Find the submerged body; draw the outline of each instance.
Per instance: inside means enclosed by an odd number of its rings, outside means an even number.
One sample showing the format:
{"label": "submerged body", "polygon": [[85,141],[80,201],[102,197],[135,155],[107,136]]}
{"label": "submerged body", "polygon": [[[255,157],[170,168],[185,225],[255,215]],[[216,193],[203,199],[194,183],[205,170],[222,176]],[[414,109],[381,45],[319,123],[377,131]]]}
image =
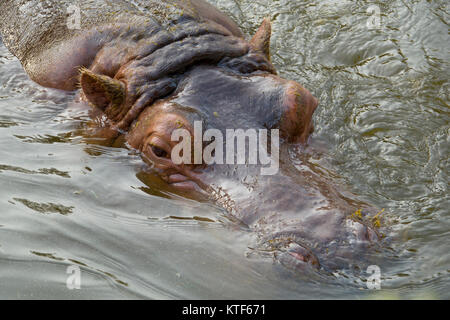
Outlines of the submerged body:
{"label": "submerged body", "polygon": [[[279,130],[282,146],[291,143],[305,143],[313,129],[312,116],[319,102],[301,84],[279,78],[271,62],[269,50],[271,25],[266,19],[251,40],[246,42],[241,31],[230,19],[202,0],[139,1],[115,1],[113,6],[107,0],[79,1],[76,11],[67,11],[72,5],[71,1],[37,1],[5,0],[0,5],[0,31],[5,44],[19,59],[31,78],[43,86],[66,90],[76,90],[80,85],[82,98],[93,106],[94,116],[99,120],[100,134],[113,140],[122,136],[132,148],[137,149],[156,174],[177,190],[208,195],[223,206],[236,218],[258,234],[260,249],[281,253],[282,258],[291,257],[297,262],[332,268],[335,264],[326,262],[341,257],[345,259],[355,255],[354,249],[377,239],[378,235],[358,216],[349,217],[351,213],[366,206],[348,200],[327,183],[307,176],[297,177],[289,174],[289,165],[285,152],[280,154],[281,171],[271,176],[260,176],[257,166],[242,165],[175,164],[170,155],[177,143],[170,139],[175,129],[183,128],[194,135],[194,121],[201,121],[205,130],[212,129],[224,132],[228,129],[256,129]],[[80,24],[77,28],[68,28],[68,21],[79,8]]]}

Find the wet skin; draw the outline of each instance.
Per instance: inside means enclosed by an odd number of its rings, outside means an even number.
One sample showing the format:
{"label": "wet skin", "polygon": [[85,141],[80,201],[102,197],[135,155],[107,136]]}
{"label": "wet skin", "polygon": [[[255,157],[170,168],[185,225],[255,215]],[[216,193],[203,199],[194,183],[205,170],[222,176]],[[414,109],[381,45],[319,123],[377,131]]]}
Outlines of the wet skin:
{"label": "wet skin", "polygon": [[[81,97],[93,107],[94,118],[102,119],[97,135],[113,140],[122,136],[130,147],[139,151],[150,169],[175,190],[203,200],[205,195],[222,206],[235,218],[259,235],[257,247],[266,252],[270,251],[281,260],[292,266],[307,265],[329,269],[340,267],[338,261],[352,258],[364,251],[368,244],[378,238],[377,232],[361,220],[349,218],[350,214],[361,208],[370,213],[375,212],[370,206],[349,199],[340,194],[332,184],[315,176],[293,174],[286,148],[289,144],[306,145],[313,130],[313,114],[318,105],[317,99],[299,83],[279,78],[270,60],[270,46],[271,24],[267,18],[250,41],[244,39],[238,27],[228,18],[202,1],[168,1],[170,6],[147,10],[148,17],[122,3],[124,10],[118,17],[105,15],[103,11],[114,10],[104,1],[98,0],[99,4],[91,19],[84,30],[67,32],[56,17],[64,12],[64,8],[43,18],[42,28],[55,19],[53,27],[38,34],[43,43],[34,43],[33,34],[21,38],[14,29],[17,21],[29,22],[18,8],[20,1],[9,0],[0,5],[0,31],[7,46],[19,58],[32,79],[44,86],[67,90],[81,89]],[[272,176],[260,176],[258,166],[238,165],[175,164],[170,157],[177,142],[171,140],[173,130],[183,128],[194,134],[194,121],[203,121],[203,130],[216,129],[225,135],[226,129],[279,129],[281,141],[280,171]],[[63,6],[61,2],[52,2],[55,8]],[[80,2],[88,7],[89,3]]]}

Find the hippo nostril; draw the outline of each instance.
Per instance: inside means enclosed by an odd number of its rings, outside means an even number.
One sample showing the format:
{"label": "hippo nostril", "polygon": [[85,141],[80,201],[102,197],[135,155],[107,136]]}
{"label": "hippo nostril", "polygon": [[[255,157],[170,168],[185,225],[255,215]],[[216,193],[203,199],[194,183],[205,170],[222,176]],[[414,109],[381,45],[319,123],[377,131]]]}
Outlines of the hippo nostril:
{"label": "hippo nostril", "polygon": [[313,254],[311,250],[297,244],[295,244],[286,252],[298,260],[301,261],[308,263],[313,266],[317,268],[319,267],[319,261],[317,257]]}
{"label": "hippo nostril", "polygon": [[380,238],[376,231],[374,230],[370,227],[362,223],[355,221],[351,220],[347,222],[347,225],[353,233],[354,236],[357,242],[376,242]]}
{"label": "hippo nostril", "polygon": [[262,241],[261,247],[265,250],[275,250],[276,252],[275,257],[279,262],[287,267],[294,269],[301,269],[307,266],[309,266],[315,269],[319,269],[320,267],[319,259],[310,248],[303,243],[301,236],[290,232],[286,233],[282,232],[273,235],[269,238]]}
{"label": "hippo nostril", "polygon": [[320,269],[320,264],[318,259],[311,250],[303,246],[296,243],[291,243],[288,250],[280,255],[278,258],[278,261],[285,266],[292,269],[297,270],[304,270],[305,266],[309,266],[315,269]]}

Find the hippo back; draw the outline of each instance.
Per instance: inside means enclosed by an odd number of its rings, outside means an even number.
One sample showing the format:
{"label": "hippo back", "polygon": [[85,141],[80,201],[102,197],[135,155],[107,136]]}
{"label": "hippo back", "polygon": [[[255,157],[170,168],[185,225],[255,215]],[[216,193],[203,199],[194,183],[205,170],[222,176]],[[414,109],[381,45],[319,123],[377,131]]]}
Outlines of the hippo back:
{"label": "hippo back", "polygon": [[[69,0],[1,0],[0,5],[0,33],[6,46],[20,61],[31,78],[42,85],[52,87],[69,90],[75,89],[75,81],[66,81],[65,77],[73,78],[76,73],[73,68],[89,67],[99,50],[105,45],[121,37],[130,39],[140,37],[144,34],[167,33],[168,29],[172,33],[176,33],[175,28],[181,22],[190,21],[191,29],[196,27],[199,33],[204,33],[205,25],[211,33],[228,34],[241,37],[242,33],[239,29],[231,20],[216,9],[202,0],[168,0],[164,1],[148,0],[121,0],[117,1],[97,0],[92,1],[82,0],[76,2]],[[46,74],[50,71],[56,74],[51,81],[47,81]],[[74,24],[78,12],[80,25]],[[53,65],[58,67],[58,72],[52,70]]]}

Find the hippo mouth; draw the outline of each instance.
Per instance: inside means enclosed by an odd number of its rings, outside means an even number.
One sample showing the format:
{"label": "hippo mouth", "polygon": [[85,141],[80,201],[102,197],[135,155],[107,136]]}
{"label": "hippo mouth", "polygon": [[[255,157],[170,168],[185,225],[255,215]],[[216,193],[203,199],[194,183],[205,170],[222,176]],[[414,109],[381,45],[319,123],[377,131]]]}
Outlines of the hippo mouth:
{"label": "hippo mouth", "polygon": [[185,191],[194,191],[198,189],[199,188],[199,184],[192,180],[188,177],[184,175],[180,174],[174,174],[169,176],[165,179],[168,184],[180,190]]}
{"label": "hippo mouth", "polygon": [[175,174],[161,176],[163,180],[167,182],[169,186],[171,186],[182,192],[186,192],[193,193],[193,192],[202,194],[206,195],[211,188],[210,186],[199,179],[195,173],[173,173]]}
{"label": "hippo mouth", "polygon": [[209,184],[203,182],[199,168],[194,169],[181,165],[182,166],[171,163],[170,162],[169,167],[161,168],[155,166],[155,162],[146,154],[142,152],[142,160],[164,181],[171,187],[178,192],[192,194],[196,194],[204,197],[210,193],[212,188]]}

